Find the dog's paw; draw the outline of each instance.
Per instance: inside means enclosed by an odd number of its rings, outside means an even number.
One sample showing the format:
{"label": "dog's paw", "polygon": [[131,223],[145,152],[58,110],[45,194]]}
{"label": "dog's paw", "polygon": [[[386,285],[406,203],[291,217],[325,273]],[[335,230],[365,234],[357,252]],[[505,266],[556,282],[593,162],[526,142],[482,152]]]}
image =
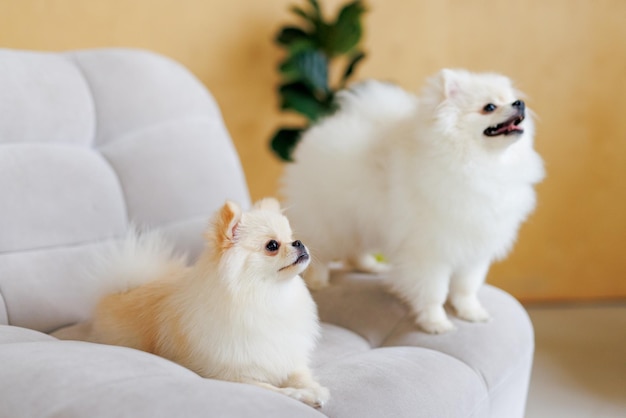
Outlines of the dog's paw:
{"label": "dog's paw", "polygon": [[330,399],[329,390],[321,386],[306,388],[297,388],[289,387],[281,388],[280,391],[284,394],[292,398],[302,402],[308,405],[316,408],[320,408]]}
{"label": "dog's paw", "polygon": [[442,306],[432,309],[419,312],[416,319],[417,325],[426,332],[432,334],[442,334],[454,330],[455,328],[452,322],[448,319]]}
{"label": "dog's paw", "polygon": [[446,318],[445,320],[431,321],[418,321],[418,326],[423,330],[428,333],[433,334],[441,334],[449,332],[455,329],[454,325],[450,320]]}
{"label": "dog's paw", "polygon": [[487,310],[483,307],[475,296],[470,296],[468,297],[459,297],[451,298],[451,303],[456,313],[456,316],[464,320],[471,322],[488,322],[491,318]]}
{"label": "dog's paw", "polygon": [[466,307],[462,309],[456,309],[456,315],[461,319],[471,322],[487,322],[491,320],[491,317],[487,311],[483,307],[479,305],[480,306],[472,307],[470,308]]}
{"label": "dog's paw", "polygon": [[312,388],[313,396],[314,403],[311,405],[317,408],[321,408],[330,398],[330,393],[328,389],[324,387],[318,385],[316,388]]}

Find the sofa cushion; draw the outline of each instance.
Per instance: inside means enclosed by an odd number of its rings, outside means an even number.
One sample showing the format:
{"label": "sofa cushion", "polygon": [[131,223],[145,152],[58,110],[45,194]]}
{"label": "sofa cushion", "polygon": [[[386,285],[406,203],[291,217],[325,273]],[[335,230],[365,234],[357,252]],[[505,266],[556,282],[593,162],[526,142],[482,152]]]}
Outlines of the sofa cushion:
{"label": "sofa cushion", "polygon": [[[533,349],[531,325],[523,308],[506,293],[487,285],[479,294],[481,301],[495,318],[487,324],[473,324],[453,319],[457,329],[448,335],[427,335],[413,325],[409,309],[385,291],[380,278],[359,274],[340,273],[333,276],[333,286],[315,293],[323,320],[322,337],[311,361],[314,374],[331,391],[331,400],[319,411],[272,392],[245,385],[202,379],[193,373],[164,359],[133,349],[80,342],[58,341],[48,335],[18,327],[0,326],[0,358],[16,366],[0,369],[0,392],[4,398],[17,400],[2,407],[14,417],[52,416],[80,417],[86,409],[95,416],[117,416],[123,412],[132,417],[165,416],[179,407],[192,415],[205,411],[238,417],[255,416],[320,416],[319,412],[335,418],[370,417],[522,417]],[[20,385],[1,385],[12,380],[18,381]],[[24,387],[34,387],[24,395]]]}
{"label": "sofa cushion", "polygon": [[0,326],[0,358],[5,366],[0,368],[1,415],[8,417],[151,417],[204,416],[255,417],[263,416],[280,418],[324,416],[314,409],[285,396],[252,386],[202,378],[187,369],[157,356],[127,348],[72,341],[59,341],[47,335],[19,327]]}
{"label": "sofa cushion", "polygon": [[142,228],[160,228],[179,250],[196,256],[203,247],[202,232],[210,215],[228,198],[246,207],[250,205],[248,191],[239,161],[214,100],[196,78],[180,65],[164,57],[144,51],[125,49],[88,50],[63,53],[43,53],[0,49],[0,196],[0,323],[47,331],[84,319],[90,314],[95,299],[106,284],[93,282],[85,270],[85,261],[94,258],[101,249],[100,244],[125,234],[131,222]]}
{"label": "sofa cushion", "polygon": [[[340,272],[333,273],[331,286],[314,293],[322,321],[335,326],[324,330],[323,343],[316,354],[315,369],[323,383],[327,383],[332,393],[351,402],[337,404],[332,402],[323,410],[331,416],[350,416],[345,407],[358,405],[363,414],[353,416],[382,416],[373,411],[395,411],[388,416],[406,416],[407,404],[421,405],[429,413],[415,412],[415,416],[472,416],[513,417],[523,415],[534,349],[533,328],[526,311],[513,297],[499,289],[485,284],[479,293],[481,302],[494,318],[486,323],[470,323],[456,318],[449,312],[456,329],[448,334],[434,335],[425,333],[416,326],[410,308],[388,292],[381,276]],[[381,397],[387,399],[389,393],[393,400],[383,406],[378,404]]]}

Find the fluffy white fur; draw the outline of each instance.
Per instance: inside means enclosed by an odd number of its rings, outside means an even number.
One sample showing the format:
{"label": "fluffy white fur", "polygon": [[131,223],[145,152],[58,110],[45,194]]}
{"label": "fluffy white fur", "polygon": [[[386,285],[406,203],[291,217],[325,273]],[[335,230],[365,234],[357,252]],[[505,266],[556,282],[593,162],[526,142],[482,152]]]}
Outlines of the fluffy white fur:
{"label": "fluffy white fur", "polygon": [[[312,376],[308,364],[319,334],[319,323],[316,306],[299,274],[308,266],[309,258],[307,248],[298,241],[294,241],[289,223],[275,199],[264,199],[244,214],[236,204],[227,202],[215,216],[206,234],[207,248],[194,266],[186,267],[183,259],[172,255],[171,248],[156,233],[139,237],[132,233],[111,255],[108,263],[101,262],[98,271],[118,287],[118,292],[104,297],[97,307],[92,321],[58,331],[55,336],[65,339],[78,339],[137,348],[168,358],[206,377],[253,384],[285,394],[313,406],[319,406],[329,399],[328,390],[317,383]],[[274,252],[267,249],[270,240],[280,245]]]}
{"label": "fluffy white fur", "polygon": [[[294,154],[295,163],[286,166],[283,182],[289,217],[295,230],[309,245],[316,257],[305,275],[306,282],[314,288],[328,284],[328,262],[338,259],[347,260],[360,269],[380,270],[371,254],[381,251],[387,258],[392,272],[388,275],[391,288],[411,305],[419,325],[428,332],[441,333],[454,328],[443,308],[447,299],[461,319],[484,322],[490,317],[476,296],[492,262],[505,256],[514,244],[519,226],[535,208],[534,184],[544,177],[543,161],[533,148],[534,126],[529,115],[507,135],[487,136],[485,130],[513,117],[519,109],[512,105],[521,95],[506,77],[492,73],[476,74],[461,70],[443,70],[430,79],[418,97],[394,85],[375,81],[364,82],[339,94],[340,110],[305,132]],[[497,105],[492,112],[483,109],[488,103]]]}

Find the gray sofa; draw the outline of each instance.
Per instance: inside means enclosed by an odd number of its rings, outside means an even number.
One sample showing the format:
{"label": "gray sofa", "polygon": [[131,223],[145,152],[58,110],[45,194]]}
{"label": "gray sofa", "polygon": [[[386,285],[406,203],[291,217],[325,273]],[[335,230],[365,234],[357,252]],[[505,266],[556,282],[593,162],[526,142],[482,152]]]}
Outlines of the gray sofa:
{"label": "gray sofa", "polygon": [[191,74],[175,62],[143,50],[107,49],[52,53],[0,50],[0,417],[322,417],[523,417],[533,353],[533,329],[525,311],[509,294],[486,285],[479,296],[494,318],[486,325],[454,320],[458,330],[444,335],[428,335],[416,329],[404,305],[384,290],[379,277],[336,271],[330,288],[314,293],[323,323],[323,336],[314,357],[313,368],[320,381],[331,390],[332,400],[319,411],[267,390],[246,385],[205,379],[167,360],[132,349],[74,341],[59,341],[46,333],[88,317],[97,296],[108,284],[90,281],[84,273],[85,264],[110,240],[123,235],[130,223],[162,229],[178,248],[196,256],[202,245],[201,233],[208,217],[227,197],[246,206],[251,204],[240,164],[214,99]]}

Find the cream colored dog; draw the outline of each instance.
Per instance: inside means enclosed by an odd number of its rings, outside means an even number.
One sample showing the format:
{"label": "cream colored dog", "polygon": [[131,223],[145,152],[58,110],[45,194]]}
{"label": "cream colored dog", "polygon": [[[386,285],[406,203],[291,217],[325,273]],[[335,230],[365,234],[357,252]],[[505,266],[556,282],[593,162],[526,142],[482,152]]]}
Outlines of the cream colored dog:
{"label": "cream colored dog", "polygon": [[284,394],[317,407],[329,399],[329,391],[315,381],[307,364],[319,333],[319,325],[316,306],[299,274],[309,265],[308,249],[299,241],[293,239],[289,223],[275,199],[263,199],[244,214],[236,204],[228,202],[218,211],[205,235],[207,242],[206,250],[192,267],[186,267],[182,259],[173,257],[171,252],[155,234],[126,239],[121,252],[109,265],[111,280],[118,282],[145,283],[126,292],[109,294],[100,301],[91,322],[60,330],[53,335],[65,339],[83,339],[100,343],[126,346],[153,353],[174,361],[205,377],[252,384]]}

